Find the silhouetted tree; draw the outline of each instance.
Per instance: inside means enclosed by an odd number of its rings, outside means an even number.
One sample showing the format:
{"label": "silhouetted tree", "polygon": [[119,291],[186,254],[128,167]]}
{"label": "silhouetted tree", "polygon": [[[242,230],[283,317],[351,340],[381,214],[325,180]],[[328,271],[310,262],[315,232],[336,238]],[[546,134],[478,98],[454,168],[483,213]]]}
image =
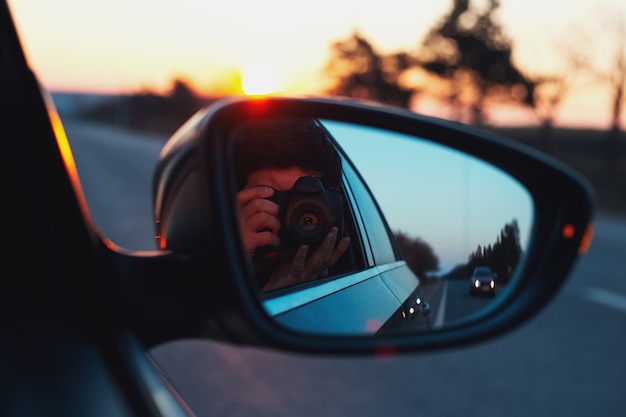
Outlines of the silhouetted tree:
{"label": "silhouetted tree", "polygon": [[553,49],[558,68],[548,72],[531,76],[530,79],[535,83],[533,110],[539,121],[539,145],[545,152],[552,152],[552,139],[554,127],[554,120],[558,110],[569,92],[574,87],[577,77],[585,70],[587,58],[581,45],[582,40],[579,36],[575,38],[568,36],[557,41]]}
{"label": "silhouetted tree", "polygon": [[169,97],[167,98],[168,110],[172,119],[185,121],[201,107],[203,103],[187,82],[181,79],[174,79]]}
{"label": "silhouetted tree", "polygon": [[[620,120],[626,104],[626,16],[621,8],[615,9],[602,9],[608,16],[603,20],[602,27],[597,29],[593,34],[587,34],[587,43],[582,45],[580,41],[577,42],[578,66],[592,76],[594,84],[598,82],[605,84],[610,89],[610,113],[611,125],[608,132],[605,150],[605,167],[609,175],[613,171],[618,151],[618,145],[621,131]],[[602,31],[602,37],[597,35],[596,31]],[[608,62],[607,66],[600,67],[600,63],[604,64]]]}
{"label": "silhouetted tree", "polygon": [[547,152],[552,152],[552,137],[554,125],[554,120],[556,113],[568,91],[571,86],[568,76],[564,74],[559,76],[549,76],[545,75],[534,77],[533,80],[536,86],[535,91],[533,111],[539,120],[539,143],[542,149]]}
{"label": "silhouetted tree", "polygon": [[626,39],[626,20],[620,20],[615,27],[618,35],[611,66],[605,73],[600,73],[600,78],[604,80],[609,86],[611,90],[611,126],[607,140],[607,145],[605,155],[605,162],[607,170],[611,172],[614,167],[620,133],[620,118],[623,111],[626,98]]}
{"label": "silhouetted tree", "polygon": [[521,257],[522,251],[519,238],[519,227],[516,220],[512,220],[512,222],[505,225],[502,229],[494,244],[482,247],[479,244],[477,248],[468,258],[468,264],[464,271],[469,271],[478,266],[489,266],[494,273],[498,283],[502,285],[508,282]]}
{"label": "silhouetted tree", "polygon": [[497,250],[494,245],[493,261],[492,266],[494,271],[498,274],[498,278],[501,283],[507,283],[520,259],[522,253],[519,238],[519,228],[515,220],[505,226],[501,233]]}
{"label": "silhouetted tree", "polygon": [[512,62],[512,43],[504,34],[494,15],[499,6],[499,0],[489,0],[487,9],[481,13],[470,6],[470,0],[454,0],[452,9],[439,25],[426,36],[419,55],[423,68],[450,84],[446,99],[454,106],[459,106],[468,101],[471,112],[471,122],[478,125],[483,124],[485,116],[485,104],[487,97],[494,97],[533,106],[535,84],[523,75]]}
{"label": "silhouetted tree", "polygon": [[137,130],[152,131],[171,134],[196,112],[203,105],[208,104],[209,100],[199,98],[188,84],[179,78],[172,81],[171,91],[166,95],[161,95],[149,90],[145,90],[131,95],[115,97],[108,101],[87,109],[82,113],[81,117],[100,122]]}
{"label": "silhouetted tree", "polygon": [[403,232],[395,232],[394,235],[401,251],[407,264],[413,273],[422,281],[426,276],[426,273],[430,271],[435,271],[439,269],[439,259],[435,254],[431,246],[418,237],[414,238]]}
{"label": "silhouetted tree", "polygon": [[401,107],[408,108],[415,90],[401,84],[401,75],[412,66],[412,60],[407,53],[398,53],[390,55],[380,55],[366,39],[355,32],[351,37],[343,41],[336,42],[332,47],[332,57],[326,69],[327,73],[336,80],[336,84],[328,90],[329,94],[372,100]]}

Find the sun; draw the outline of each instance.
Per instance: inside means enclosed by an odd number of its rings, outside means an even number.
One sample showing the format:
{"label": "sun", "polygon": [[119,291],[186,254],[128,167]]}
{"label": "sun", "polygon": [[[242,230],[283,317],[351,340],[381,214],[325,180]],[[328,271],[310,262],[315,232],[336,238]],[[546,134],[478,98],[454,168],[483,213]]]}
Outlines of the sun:
{"label": "sun", "polygon": [[284,82],[280,77],[275,70],[268,66],[256,66],[242,71],[242,78],[241,82],[244,93],[248,95],[268,95],[277,93],[282,91]]}

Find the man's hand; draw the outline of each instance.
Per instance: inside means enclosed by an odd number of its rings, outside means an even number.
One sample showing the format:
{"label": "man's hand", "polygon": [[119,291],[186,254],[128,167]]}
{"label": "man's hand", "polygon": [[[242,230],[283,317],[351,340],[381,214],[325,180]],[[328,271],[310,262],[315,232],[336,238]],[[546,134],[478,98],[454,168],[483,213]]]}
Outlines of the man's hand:
{"label": "man's hand", "polygon": [[274,191],[271,187],[254,187],[240,191],[237,195],[240,225],[242,235],[242,239],[248,260],[251,261],[254,254],[257,248],[265,246],[277,246],[281,243],[278,235],[280,228],[280,221],[277,219],[279,208],[277,204],[267,199],[273,195]]}
{"label": "man's hand", "polygon": [[309,245],[301,245],[298,249],[294,257],[292,262],[284,263],[276,267],[272,274],[268,283],[264,286],[263,291],[266,291],[286,286],[313,280],[319,277],[323,271],[334,264],[346,251],[350,242],[350,237],[343,237],[335,247],[338,231],[337,227],[332,227],[330,231],[324,240],[312,254],[307,259],[307,254],[309,249]]}

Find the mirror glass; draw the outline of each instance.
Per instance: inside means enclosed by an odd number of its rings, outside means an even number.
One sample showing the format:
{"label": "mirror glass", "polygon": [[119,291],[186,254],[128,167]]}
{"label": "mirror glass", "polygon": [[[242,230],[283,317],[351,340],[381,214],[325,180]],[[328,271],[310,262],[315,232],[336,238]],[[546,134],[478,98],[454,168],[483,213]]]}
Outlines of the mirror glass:
{"label": "mirror glass", "polygon": [[242,240],[258,291],[268,314],[282,325],[298,332],[333,335],[379,334],[390,331],[428,331],[474,317],[505,294],[515,283],[515,271],[527,250],[533,218],[533,198],[520,183],[498,168],[477,158],[424,139],[365,126],[327,120],[292,118],[247,122],[234,130],[234,162]]}

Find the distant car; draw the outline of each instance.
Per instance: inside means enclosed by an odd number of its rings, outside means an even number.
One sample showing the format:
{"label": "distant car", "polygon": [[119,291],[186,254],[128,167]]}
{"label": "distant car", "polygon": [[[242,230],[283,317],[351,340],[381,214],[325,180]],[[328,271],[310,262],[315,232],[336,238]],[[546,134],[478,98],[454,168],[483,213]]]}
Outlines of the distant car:
{"label": "distant car", "polygon": [[485,293],[492,297],[495,295],[495,280],[492,272],[490,268],[482,266],[474,269],[470,282],[469,292],[472,296]]}

